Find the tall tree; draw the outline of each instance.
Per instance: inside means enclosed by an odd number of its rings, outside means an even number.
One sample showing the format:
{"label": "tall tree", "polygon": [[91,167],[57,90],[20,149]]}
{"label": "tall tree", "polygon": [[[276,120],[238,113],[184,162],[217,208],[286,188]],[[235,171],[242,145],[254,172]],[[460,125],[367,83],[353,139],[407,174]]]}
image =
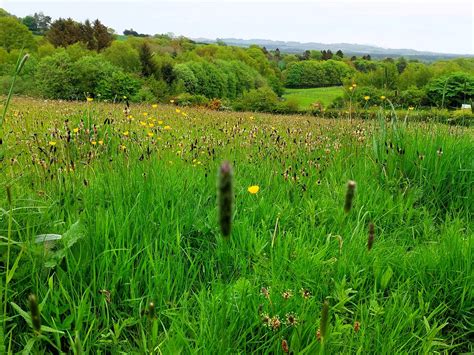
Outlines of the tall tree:
{"label": "tall tree", "polygon": [[154,63],[152,58],[153,54],[149,45],[147,42],[143,42],[139,49],[139,55],[141,66],[141,74],[145,77],[149,77],[155,74],[157,69],[155,63]]}
{"label": "tall tree", "polygon": [[97,19],[94,22],[93,26],[93,30],[94,36],[96,43],[96,47],[97,51],[101,51],[106,48],[109,47],[113,40],[113,34],[108,31],[110,30]]}
{"label": "tall tree", "polygon": [[0,17],[0,47],[2,47],[8,52],[13,49],[30,48],[34,46],[34,39],[32,34],[25,25],[19,22],[20,21],[13,17]]}

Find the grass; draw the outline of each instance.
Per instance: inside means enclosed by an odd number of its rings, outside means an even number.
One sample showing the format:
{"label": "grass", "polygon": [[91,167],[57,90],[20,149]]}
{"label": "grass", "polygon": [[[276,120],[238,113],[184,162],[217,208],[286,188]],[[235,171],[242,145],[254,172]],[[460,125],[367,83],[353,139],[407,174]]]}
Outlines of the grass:
{"label": "grass", "polygon": [[[2,192],[10,185],[11,205],[5,192],[0,195],[0,262],[2,299],[6,304],[2,341],[7,353],[26,349],[36,352],[113,353],[282,353],[283,339],[294,353],[390,353],[473,352],[473,270],[474,156],[473,129],[412,122],[408,127],[384,120],[327,120],[296,116],[215,112],[199,109],[178,110],[172,105],[132,105],[131,117],[123,114],[121,105],[93,102],[76,103],[15,99],[5,120],[8,161],[0,187]],[[222,238],[218,222],[216,181],[219,165],[227,159],[233,167],[234,210],[230,239]],[[37,295],[42,323],[40,332],[33,331],[28,305],[29,294]],[[348,180],[358,183],[350,212],[346,214],[343,209]],[[369,223],[375,226],[373,248],[368,252]],[[246,191],[252,184],[261,187],[255,195]],[[330,310],[322,311],[327,300]]]}
{"label": "grass", "polygon": [[344,91],[342,87],[326,87],[322,88],[296,89],[287,89],[283,97],[287,99],[295,99],[303,110],[309,109],[313,103],[318,102],[322,103],[324,107],[329,106],[333,100],[340,96],[343,96]]}

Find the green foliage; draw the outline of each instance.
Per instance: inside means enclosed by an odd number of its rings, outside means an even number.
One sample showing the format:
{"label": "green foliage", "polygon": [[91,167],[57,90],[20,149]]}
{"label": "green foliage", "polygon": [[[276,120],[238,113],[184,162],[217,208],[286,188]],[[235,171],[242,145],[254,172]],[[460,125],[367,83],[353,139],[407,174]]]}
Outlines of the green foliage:
{"label": "green foliage", "polygon": [[36,73],[36,80],[41,93],[44,97],[56,99],[76,99],[76,91],[73,80],[74,74],[73,67],[73,63],[69,55],[64,52],[58,52],[53,55],[41,59],[38,65]]}
{"label": "green foliage", "polygon": [[450,107],[459,108],[464,103],[468,103],[474,99],[474,75],[467,74],[462,72],[455,72],[457,73],[450,74],[437,78],[432,79],[427,86],[427,96],[431,104],[441,108]]}
{"label": "green foliage", "polygon": [[140,71],[140,60],[138,51],[133,48],[129,43],[125,42],[113,41],[111,46],[104,50],[103,54],[104,58],[116,66],[127,72],[136,73]]}
{"label": "green foliage", "polygon": [[34,49],[35,45],[34,39],[32,34],[25,25],[21,23],[16,19],[12,17],[0,17],[0,47],[4,48],[8,52],[14,49]]}
{"label": "green foliage", "polygon": [[332,60],[322,61],[324,62],[308,60],[308,61],[295,62],[288,66],[284,73],[286,86],[292,88],[301,88],[320,87],[341,85],[343,81],[351,72],[351,68],[342,62]]}

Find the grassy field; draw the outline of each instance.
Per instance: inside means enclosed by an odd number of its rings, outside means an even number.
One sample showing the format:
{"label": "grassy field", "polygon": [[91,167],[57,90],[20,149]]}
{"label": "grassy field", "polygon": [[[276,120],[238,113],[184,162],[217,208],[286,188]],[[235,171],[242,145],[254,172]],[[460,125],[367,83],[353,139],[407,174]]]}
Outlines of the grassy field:
{"label": "grassy field", "polygon": [[[122,112],[124,106],[95,102],[62,102],[14,99],[4,127],[6,152],[0,184],[0,353],[12,352],[53,353],[282,353],[288,351],[305,354],[473,352],[474,159],[473,129],[412,122],[408,127],[384,119],[360,121],[314,119],[309,117],[217,112],[198,109],[179,109],[171,105],[132,105],[130,114]],[[219,167],[227,159],[233,168],[233,222],[229,238],[222,237],[219,225],[216,190]],[[355,191],[347,187],[350,179],[356,182]]]}
{"label": "grassy field", "polygon": [[299,104],[301,109],[309,109],[313,103],[318,102],[322,103],[324,107],[326,107],[331,104],[333,100],[340,96],[343,96],[344,90],[342,87],[325,87],[323,88],[295,89],[287,89],[283,97],[287,99],[291,98],[296,99]]}

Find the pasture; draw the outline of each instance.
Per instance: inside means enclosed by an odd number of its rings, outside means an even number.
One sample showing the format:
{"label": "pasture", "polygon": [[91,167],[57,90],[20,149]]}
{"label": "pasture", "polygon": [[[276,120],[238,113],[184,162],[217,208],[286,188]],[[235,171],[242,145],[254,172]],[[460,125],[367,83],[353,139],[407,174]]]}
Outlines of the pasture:
{"label": "pasture", "polygon": [[[1,293],[0,352],[73,353],[286,353],[393,353],[472,352],[474,304],[473,297],[474,129],[430,123],[403,124],[381,109],[377,120],[327,119],[242,112],[221,112],[163,104],[134,104],[124,113],[124,103],[46,101],[15,97],[4,122],[5,155],[0,186],[0,239]],[[231,236],[223,237],[219,226],[217,198],[218,171],[224,160],[232,165],[233,203]],[[291,90],[288,95],[299,95],[305,105],[322,98],[314,96]],[[339,95],[341,88],[326,88],[324,98]],[[356,183],[355,191],[347,187],[350,180]]]}
{"label": "pasture", "polygon": [[292,99],[297,101],[301,110],[309,110],[313,103],[319,102],[325,107],[329,106],[336,98],[344,95],[344,87],[334,86],[336,87],[327,87],[304,89],[285,89],[285,94],[282,96],[286,99]]}

